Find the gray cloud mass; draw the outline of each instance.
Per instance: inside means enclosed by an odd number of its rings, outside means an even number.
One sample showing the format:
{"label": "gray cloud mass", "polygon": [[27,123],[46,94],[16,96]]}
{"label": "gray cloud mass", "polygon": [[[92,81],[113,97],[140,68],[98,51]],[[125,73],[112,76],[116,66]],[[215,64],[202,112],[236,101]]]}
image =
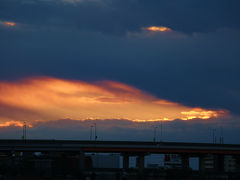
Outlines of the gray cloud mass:
{"label": "gray cloud mass", "polygon": [[143,27],[155,25],[161,26],[167,26],[177,31],[186,33],[215,31],[216,29],[223,28],[228,28],[239,29],[240,25],[238,19],[240,14],[238,10],[240,6],[240,2],[237,0],[213,0],[209,1],[205,0],[195,0],[197,1],[185,0],[181,1],[177,0],[147,0],[149,1],[141,0],[85,0],[81,1],[75,0],[64,0],[60,1],[52,0],[27,0],[29,1],[14,0],[10,1],[6,0],[2,0],[0,8],[0,18],[5,19],[10,19],[21,23],[32,24],[36,24],[40,26],[44,26],[55,25],[63,28],[67,26],[70,28],[82,29],[116,35],[121,35],[130,32],[138,32]]}
{"label": "gray cloud mass", "polygon": [[[229,110],[234,119],[218,120],[225,123],[228,142],[240,142],[233,137],[239,137],[240,91],[240,60],[240,0],[234,0],[134,0],[64,0],[60,1],[54,0],[0,0],[0,22],[12,21],[18,23],[13,28],[0,23],[0,79],[5,81],[40,75],[88,81],[105,79],[119,81],[136,87],[152,94],[160,98],[190,106],[208,108],[217,108]],[[209,137],[204,134],[219,123],[207,124],[199,123],[195,120],[193,124],[189,122],[176,121],[167,123],[169,127],[167,136],[169,140],[207,141]],[[120,126],[112,128],[105,132],[104,138],[113,137],[117,139],[116,132],[122,132],[119,136],[123,138],[151,140],[152,136],[152,128],[139,131],[134,129],[135,135],[129,134],[133,129]],[[50,128],[49,123],[45,130],[53,133],[52,137],[67,138],[88,138],[88,130],[83,130],[79,121],[79,128],[68,127],[73,131],[67,135],[68,130]],[[150,32],[142,29],[149,26],[165,26],[170,28],[174,31],[161,33],[157,32]],[[7,128],[1,127],[1,137],[18,137],[16,127]],[[44,126],[34,128],[31,134],[32,138],[39,138]],[[188,136],[199,128],[198,135]],[[0,107],[0,113],[6,110]],[[19,111],[13,107],[13,111]],[[12,116],[10,111],[8,117]]]}
{"label": "gray cloud mass", "polygon": [[[161,123],[135,123],[130,121],[124,120],[93,120],[79,121],[66,119],[62,120],[52,121],[40,123],[36,123],[33,128],[27,128],[27,139],[57,139],[80,140],[90,140],[90,127],[93,123],[97,123],[97,134],[99,142],[100,141],[153,141],[154,127],[157,127],[156,134],[156,141],[185,142],[191,142],[212,143],[212,132],[215,128],[215,133],[218,143],[221,135],[224,137],[224,142],[228,144],[235,144],[240,143],[239,138],[239,126],[232,127],[231,123],[235,123],[239,121],[234,117],[227,119],[222,119],[216,123],[215,119],[204,122],[206,120],[197,120],[187,121],[177,120],[170,122],[164,122],[162,125],[162,136],[161,133]],[[0,136],[7,139],[12,138],[20,139],[22,134],[22,128],[12,126],[8,127],[0,127]],[[227,124],[226,121],[230,121]]]}

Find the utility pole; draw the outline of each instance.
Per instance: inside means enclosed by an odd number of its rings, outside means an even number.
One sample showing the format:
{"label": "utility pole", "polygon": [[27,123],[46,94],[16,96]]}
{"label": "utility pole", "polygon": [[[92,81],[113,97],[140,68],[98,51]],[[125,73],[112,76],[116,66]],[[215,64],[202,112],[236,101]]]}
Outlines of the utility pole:
{"label": "utility pole", "polygon": [[213,144],[217,143],[216,142],[216,136],[215,135],[216,129],[212,129],[212,132]]}
{"label": "utility pole", "polygon": [[161,120],[161,128],[160,126],[161,130],[160,134],[161,132],[160,136],[160,138],[161,136],[160,141],[163,141],[163,136],[162,138],[163,132],[162,133],[163,129],[163,120]]}
{"label": "utility pole", "polygon": [[95,142],[97,139],[97,127],[96,123],[94,123],[95,131]]}
{"label": "utility pole", "polygon": [[223,130],[221,126],[220,129],[220,144],[224,144]]}
{"label": "utility pole", "polygon": [[24,120],[23,130],[22,135],[22,139],[25,140],[26,140],[26,132],[27,128],[26,130],[27,125],[26,127],[26,122]]}
{"label": "utility pole", "polygon": [[156,132],[157,126],[154,126],[154,133],[153,142],[156,142]]}
{"label": "utility pole", "polygon": [[95,126],[91,125],[90,128],[90,140],[92,140],[93,128]]}

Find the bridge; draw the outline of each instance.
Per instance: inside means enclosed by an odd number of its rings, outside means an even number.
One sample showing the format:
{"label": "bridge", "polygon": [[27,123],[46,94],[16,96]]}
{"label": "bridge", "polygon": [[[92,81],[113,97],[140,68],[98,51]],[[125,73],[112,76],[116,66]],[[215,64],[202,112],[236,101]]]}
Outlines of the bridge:
{"label": "bridge", "polygon": [[204,158],[208,155],[212,155],[214,163],[214,169],[217,171],[221,171],[224,167],[224,155],[231,155],[238,158],[240,157],[240,145],[234,144],[224,144],[202,143],[166,142],[151,142],[129,141],[84,141],[62,140],[8,140],[0,140],[0,153],[13,154],[19,152],[27,153],[38,152],[53,152],[70,153],[81,154],[84,156],[85,153],[119,153],[123,158],[123,168],[129,168],[129,156],[137,156],[137,166],[140,170],[144,168],[144,156],[151,154],[179,154],[182,159],[182,168],[189,168],[189,157],[199,157],[199,166],[202,170],[204,165],[203,166]]}
{"label": "bridge", "polygon": [[0,140],[0,152],[12,151],[29,152],[40,152],[44,151],[55,152],[77,152],[81,151],[85,152],[108,153],[153,153],[172,154],[170,153],[183,154],[208,154],[231,155],[240,155],[240,145],[234,144],[223,144],[201,143],[165,142],[152,142],[130,141],[84,141],[62,140],[12,140]]}

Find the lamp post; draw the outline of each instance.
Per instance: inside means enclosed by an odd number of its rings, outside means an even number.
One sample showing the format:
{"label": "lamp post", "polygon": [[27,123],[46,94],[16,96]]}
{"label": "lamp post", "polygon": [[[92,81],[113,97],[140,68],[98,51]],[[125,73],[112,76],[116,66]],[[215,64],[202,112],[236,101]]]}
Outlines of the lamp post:
{"label": "lamp post", "polygon": [[163,131],[162,133],[163,129],[163,120],[161,118],[161,128],[160,126],[161,130],[160,134],[161,132],[160,136],[160,138],[161,136],[160,141],[163,141],[163,136],[162,138],[163,134]]}
{"label": "lamp post", "polygon": [[157,126],[154,126],[154,133],[153,142],[156,142],[156,132]]}
{"label": "lamp post", "polygon": [[26,126],[27,128],[26,123],[24,120],[23,129],[23,133],[22,131],[23,135],[22,133],[22,139],[25,140],[26,140]]}
{"label": "lamp post", "polygon": [[216,129],[212,129],[212,131],[213,135],[212,133],[213,138],[212,136],[213,140],[213,144],[217,143],[216,142],[216,136],[215,135]]}
{"label": "lamp post", "polygon": [[90,128],[90,140],[92,140],[93,127],[93,125],[91,125]]}
{"label": "lamp post", "polygon": [[97,127],[96,123],[94,123],[95,131],[95,142],[97,139]]}

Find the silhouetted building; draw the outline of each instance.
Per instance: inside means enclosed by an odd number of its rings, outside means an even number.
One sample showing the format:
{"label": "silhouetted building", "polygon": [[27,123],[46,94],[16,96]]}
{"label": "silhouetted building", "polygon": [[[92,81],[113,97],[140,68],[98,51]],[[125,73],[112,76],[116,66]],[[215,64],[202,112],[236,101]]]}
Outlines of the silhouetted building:
{"label": "silhouetted building", "polygon": [[89,157],[91,157],[93,164],[93,168],[120,168],[120,155],[116,154],[93,154]]}
{"label": "silhouetted building", "polygon": [[172,169],[181,168],[182,166],[182,160],[180,155],[174,154],[165,154],[164,159],[164,168],[167,169]]}

